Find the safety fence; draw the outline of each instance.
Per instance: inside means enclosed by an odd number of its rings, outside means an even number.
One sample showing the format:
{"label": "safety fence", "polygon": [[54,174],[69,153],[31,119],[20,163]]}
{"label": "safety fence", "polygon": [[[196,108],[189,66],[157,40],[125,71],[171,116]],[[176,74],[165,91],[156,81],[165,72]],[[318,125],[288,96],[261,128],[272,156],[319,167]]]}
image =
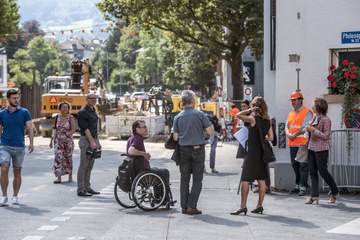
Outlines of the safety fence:
{"label": "safety fence", "polygon": [[[329,154],[329,159],[328,164],[329,170],[339,188],[342,188],[346,190],[349,188],[360,188],[360,154],[359,156],[360,148],[360,129],[346,129],[342,130],[336,130],[332,131],[331,138],[331,146]],[[323,183],[323,188],[328,188],[327,183]]]}

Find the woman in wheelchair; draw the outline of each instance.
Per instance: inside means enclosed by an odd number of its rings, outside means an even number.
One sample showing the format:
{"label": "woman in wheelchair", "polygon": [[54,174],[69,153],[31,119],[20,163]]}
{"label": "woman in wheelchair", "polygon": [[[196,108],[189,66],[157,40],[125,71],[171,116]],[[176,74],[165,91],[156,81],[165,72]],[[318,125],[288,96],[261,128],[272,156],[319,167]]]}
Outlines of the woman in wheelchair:
{"label": "woman in wheelchair", "polygon": [[[135,175],[137,175],[144,171],[148,171],[157,175],[161,178],[164,183],[166,192],[164,202],[163,200],[162,205],[173,206],[177,202],[172,197],[169,181],[170,177],[169,171],[166,169],[155,168],[151,168],[149,160],[150,160],[151,156],[150,154],[146,152],[144,144],[144,137],[148,134],[148,130],[145,121],[141,120],[138,120],[133,123],[132,128],[133,135],[128,139],[127,146],[127,156],[132,159]],[[156,199],[158,199],[162,192],[160,191],[154,193]],[[134,189],[135,191],[138,189]]]}

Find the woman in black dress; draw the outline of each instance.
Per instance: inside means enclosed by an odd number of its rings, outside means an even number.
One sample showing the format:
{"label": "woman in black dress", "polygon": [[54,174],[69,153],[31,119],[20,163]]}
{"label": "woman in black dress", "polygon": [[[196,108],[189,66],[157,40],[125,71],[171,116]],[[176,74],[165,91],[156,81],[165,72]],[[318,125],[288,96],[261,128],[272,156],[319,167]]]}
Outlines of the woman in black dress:
{"label": "woman in black dress", "polygon": [[262,136],[265,136],[265,141],[271,141],[273,138],[273,134],[270,121],[268,114],[268,108],[266,103],[262,97],[257,96],[252,100],[250,109],[242,111],[237,114],[238,118],[250,124],[249,128],[248,146],[247,159],[244,163],[241,176],[241,200],[240,209],[229,214],[234,215],[238,215],[242,213],[246,215],[247,211],[246,203],[249,191],[249,185],[255,180],[257,180],[259,188],[258,192],[259,196],[257,206],[251,213],[262,213],[264,209],[262,206],[266,190],[267,167],[262,158],[263,153],[262,142],[260,136],[260,128],[262,131]]}

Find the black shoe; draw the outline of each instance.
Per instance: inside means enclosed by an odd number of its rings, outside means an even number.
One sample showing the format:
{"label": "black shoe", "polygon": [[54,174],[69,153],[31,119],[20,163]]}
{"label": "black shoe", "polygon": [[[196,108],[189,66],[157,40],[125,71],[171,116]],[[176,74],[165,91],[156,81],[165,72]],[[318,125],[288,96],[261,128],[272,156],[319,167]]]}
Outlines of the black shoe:
{"label": "black shoe", "polygon": [[252,213],[257,213],[262,214],[264,210],[262,206],[261,206],[259,207],[258,207],[255,209],[250,212]]}
{"label": "black shoe", "polygon": [[229,213],[232,215],[241,215],[239,214],[244,213],[245,217],[247,213],[247,208],[246,207],[241,209],[240,209],[234,212]]}
{"label": "black shoe", "polygon": [[94,191],[94,190],[90,188],[90,190],[89,188],[86,192],[93,195],[94,194],[100,194],[100,192],[96,191]]}
{"label": "black shoe", "polygon": [[87,192],[84,190],[83,191],[79,191],[78,190],[77,195],[83,197],[88,197],[92,196],[92,194]]}

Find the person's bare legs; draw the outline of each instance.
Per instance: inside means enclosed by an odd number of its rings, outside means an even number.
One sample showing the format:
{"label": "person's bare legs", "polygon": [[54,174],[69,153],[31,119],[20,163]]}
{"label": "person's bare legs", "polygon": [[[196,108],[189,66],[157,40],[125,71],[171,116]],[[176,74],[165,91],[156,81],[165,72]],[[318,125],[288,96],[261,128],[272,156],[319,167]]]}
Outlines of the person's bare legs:
{"label": "person's bare legs", "polygon": [[13,196],[17,196],[20,188],[22,179],[21,178],[21,168],[14,168],[13,173],[14,173],[13,188]]}
{"label": "person's bare legs", "polygon": [[242,209],[246,207],[248,194],[249,192],[249,182],[242,181],[241,184],[241,202],[240,209]]}
{"label": "person's bare legs", "polygon": [[68,181],[71,182],[72,180],[72,172],[69,173]]}
{"label": "person's bare legs", "polygon": [[259,195],[258,199],[257,208],[262,206],[262,205],[264,198],[267,186],[266,185],[266,181],[264,180],[257,180],[258,184],[258,193]]}
{"label": "person's bare legs", "polygon": [[1,180],[0,180],[1,182],[2,196],[7,196],[7,190],[9,182],[8,175],[9,170],[10,166],[11,165],[6,164],[2,164],[1,167]]}

